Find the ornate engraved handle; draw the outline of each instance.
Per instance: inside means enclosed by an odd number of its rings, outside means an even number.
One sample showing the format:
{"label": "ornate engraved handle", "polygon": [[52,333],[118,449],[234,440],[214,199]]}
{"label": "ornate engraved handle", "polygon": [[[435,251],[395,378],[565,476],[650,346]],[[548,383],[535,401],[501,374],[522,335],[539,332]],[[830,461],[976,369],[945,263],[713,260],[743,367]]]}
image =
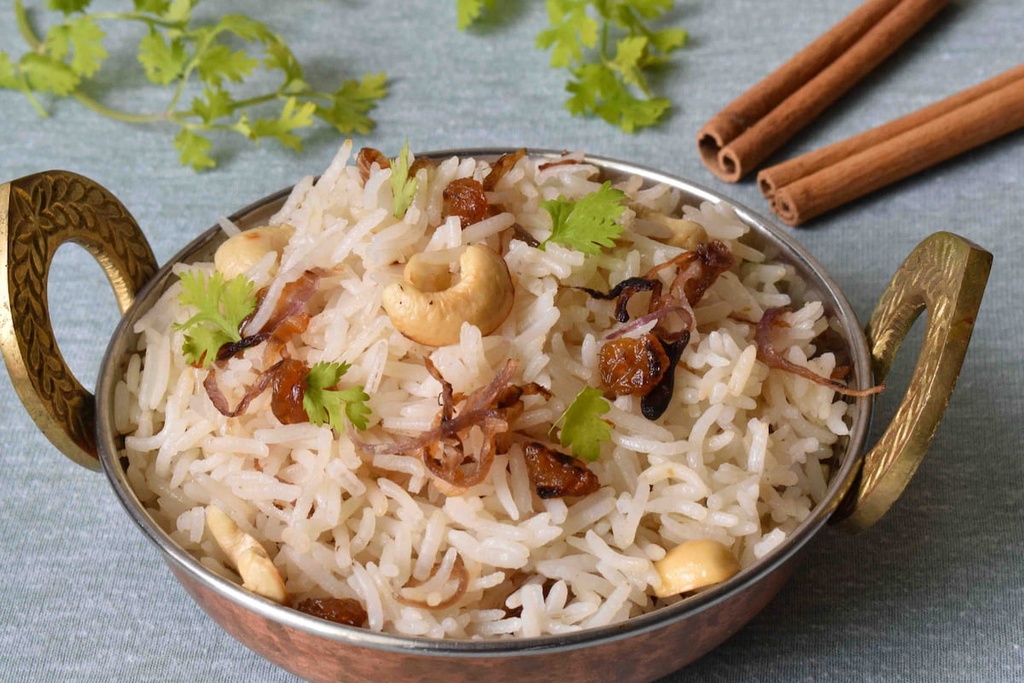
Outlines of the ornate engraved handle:
{"label": "ornate engraved handle", "polygon": [[833,518],[852,531],[865,529],[879,519],[901,494],[919,465],[944,413],[965,356],[992,262],[991,254],[961,237],[941,231],[925,239],[908,257],[895,274],[874,311],[866,329],[876,381],[884,380],[907,333],[921,312],[927,308],[928,318],[924,341],[908,388],[887,429],[874,447],[865,457],[859,478]]}
{"label": "ornate engraved handle", "polygon": [[156,260],[143,234],[124,206],[108,191],[87,178],[66,171],[49,171],[28,176],[0,186],[0,249],[6,250],[0,262],[3,268],[0,296],[0,344],[13,384],[30,415],[50,441],[74,461],[91,469],[99,469],[95,432],[95,399],[72,374],[57,346],[48,310],[47,281],[53,256],[60,245],[70,241],[85,247],[98,261],[111,282],[121,311],[126,311],[138,292],[157,270]]}

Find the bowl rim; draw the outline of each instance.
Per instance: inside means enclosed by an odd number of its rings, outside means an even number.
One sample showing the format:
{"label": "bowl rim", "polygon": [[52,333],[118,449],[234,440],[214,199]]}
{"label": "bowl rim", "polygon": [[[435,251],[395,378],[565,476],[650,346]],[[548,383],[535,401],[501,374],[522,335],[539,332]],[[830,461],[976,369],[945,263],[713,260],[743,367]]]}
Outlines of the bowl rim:
{"label": "bowl rim", "polygon": [[[119,437],[114,426],[113,395],[127,358],[134,350],[134,324],[167,287],[173,266],[187,262],[225,237],[221,226],[214,225],[192,240],[159,269],[115,328],[101,364],[96,394],[97,412],[97,440],[102,468],[126,512],[168,562],[217,595],[260,617],[325,639],[383,651],[427,654],[455,657],[494,657],[575,649],[623,639],[660,628],[707,609],[745,590],[788,562],[823,527],[849,490],[858,472],[870,426],[872,399],[869,395],[853,399],[853,424],[840,467],[831,476],[825,496],[782,544],[727,581],[677,602],[615,624],[557,635],[487,640],[441,639],[382,633],[325,621],[264,598],[211,571],[171,539],[170,535],[150,516],[132,488],[119,455]],[[780,249],[780,256],[806,274],[812,274],[818,295],[828,300],[849,344],[855,387],[872,386],[870,355],[863,329],[850,303],[827,271],[793,236],[744,205],[687,179],[634,163],[598,155],[584,154],[584,160],[597,166],[603,174],[638,175],[647,183],[665,183],[697,200],[728,205],[754,231]],[[294,185],[260,198],[227,217],[230,222],[242,224],[259,212],[269,215],[290,195]],[[438,160],[455,157],[494,158],[519,148],[483,147],[422,152],[415,156]],[[563,152],[554,149],[529,148],[528,156],[557,159]]]}

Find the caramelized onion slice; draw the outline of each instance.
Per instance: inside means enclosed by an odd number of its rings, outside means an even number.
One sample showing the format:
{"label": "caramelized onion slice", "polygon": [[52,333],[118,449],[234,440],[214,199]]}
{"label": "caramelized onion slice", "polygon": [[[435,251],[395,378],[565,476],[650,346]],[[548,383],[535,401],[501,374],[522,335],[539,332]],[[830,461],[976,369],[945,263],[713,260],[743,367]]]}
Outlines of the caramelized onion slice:
{"label": "caramelized onion slice", "polygon": [[692,306],[697,304],[720,275],[732,268],[735,260],[727,245],[717,239],[709,242],[698,244],[694,250],[686,252],[667,263],[677,262],[678,270],[670,288],[673,295],[684,299]]}
{"label": "caramelized onion slice", "polygon": [[598,290],[582,287],[577,288],[594,298],[605,300],[616,299],[615,315],[617,322],[624,323],[630,319],[627,310],[627,305],[632,296],[642,291],[655,291],[654,297],[660,296],[661,282],[652,277],[646,277],[632,277],[622,280],[606,293]]}
{"label": "caramelized onion slice", "polygon": [[[317,272],[311,270],[305,272],[297,279],[285,285],[270,317],[260,330],[250,334],[246,329],[252,316],[243,321],[241,329],[244,333],[239,341],[226,344],[219,349],[216,360],[225,361],[247,349],[269,340],[274,352],[278,352],[292,337],[305,331],[311,318],[306,306],[316,292],[320,276]],[[260,293],[260,303],[266,291]]]}
{"label": "caramelized onion slice", "polygon": [[854,397],[868,396],[879,393],[885,388],[883,384],[864,389],[850,389],[844,382],[819,375],[810,369],[796,364],[788,360],[779,350],[775,349],[771,341],[771,334],[774,327],[779,323],[778,319],[781,314],[790,310],[788,307],[776,307],[765,310],[758,324],[755,337],[758,358],[769,367],[790,372],[818,384],[832,389],[842,395]]}
{"label": "caramelized onion slice", "polygon": [[374,148],[368,147],[363,147],[358,153],[356,159],[356,164],[364,185],[371,173],[373,165],[376,164],[380,170],[390,168],[390,160],[380,151]]}
{"label": "caramelized onion slice", "polygon": [[[368,453],[420,455],[429,473],[441,482],[445,494],[456,495],[483,481],[488,474],[496,453],[496,441],[498,436],[508,431],[509,423],[503,410],[497,406],[519,366],[518,360],[510,359],[488,384],[470,393],[466,398],[457,414],[453,414],[454,397],[450,383],[444,380],[431,362],[426,361],[427,370],[442,383],[442,412],[435,427],[414,437],[390,443],[368,443],[350,436],[355,446]],[[475,426],[484,433],[480,453],[466,453],[466,441]]]}
{"label": "caramelized onion slice", "polygon": [[670,369],[652,389],[641,398],[641,414],[649,420],[658,419],[667,409],[670,404],[674,392],[675,368],[680,359],[682,354],[689,342],[690,336],[688,330],[680,338],[670,342],[664,343],[664,349],[668,358],[668,365]]}
{"label": "caramelized onion slice", "polygon": [[501,179],[526,155],[527,151],[524,147],[513,152],[504,154],[495,162],[487,176],[483,180],[482,185],[483,189],[489,192],[494,190]]}
{"label": "caramelized onion slice", "polygon": [[[493,463],[497,448],[496,441],[498,436],[508,431],[509,424],[495,411],[479,411],[482,416],[479,421],[457,432],[439,439],[424,447],[423,462],[428,472],[444,484],[443,491],[448,495],[460,495],[473,486],[482,483],[486,478]],[[473,426],[479,427],[482,432],[482,444],[478,453],[467,454],[466,441]]]}
{"label": "caramelized onion slice", "polygon": [[211,367],[203,383],[204,388],[215,408],[223,415],[227,417],[236,417],[244,413],[253,399],[260,395],[273,381],[278,369],[284,361],[280,361],[259,374],[255,382],[249,387],[237,406],[231,409],[226,398],[217,384],[215,367]]}

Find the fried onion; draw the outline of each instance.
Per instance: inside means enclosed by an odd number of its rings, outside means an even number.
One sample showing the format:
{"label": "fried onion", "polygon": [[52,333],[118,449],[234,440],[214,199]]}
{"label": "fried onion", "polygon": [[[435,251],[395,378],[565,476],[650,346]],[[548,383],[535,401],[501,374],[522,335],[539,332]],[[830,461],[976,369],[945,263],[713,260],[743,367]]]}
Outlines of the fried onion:
{"label": "fried onion", "polygon": [[[435,427],[414,437],[390,443],[367,443],[352,437],[353,443],[362,450],[371,453],[418,455],[442,492],[448,495],[458,495],[486,478],[497,451],[497,437],[509,430],[508,408],[499,407],[499,401],[519,366],[519,361],[510,359],[488,384],[475,390],[466,397],[459,411],[455,413],[456,398],[450,385],[427,358],[425,362],[428,371],[442,386],[440,397],[442,407]],[[473,428],[478,428],[482,433],[482,440],[477,453],[466,452]]]}
{"label": "fried onion", "polygon": [[[623,326],[607,334],[605,346],[654,321],[651,333],[662,348],[669,361],[666,371],[660,374],[657,384],[644,386],[641,392],[641,413],[651,421],[661,416],[671,401],[674,384],[674,370],[696,326],[696,319],[693,309],[718,277],[733,266],[734,259],[728,247],[720,240],[713,240],[655,266],[642,276],[628,278],[618,283],[608,293],[586,288],[580,288],[594,298],[616,301],[614,316]],[[646,313],[630,320],[628,305],[632,297],[641,292],[651,292]],[[677,269],[665,293],[659,274],[662,270],[673,267]],[[625,369],[620,375],[629,375]],[[638,363],[643,359],[637,356]]]}
{"label": "fried onion", "polygon": [[775,326],[785,324],[778,319],[781,314],[789,311],[789,307],[766,308],[758,324],[755,337],[758,358],[769,367],[790,372],[818,384],[832,389],[843,396],[860,397],[872,395],[879,393],[886,388],[884,384],[864,389],[851,389],[844,382],[828,377],[821,376],[810,369],[796,364],[790,361],[778,350],[773,345],[771,339],[772,332]]}

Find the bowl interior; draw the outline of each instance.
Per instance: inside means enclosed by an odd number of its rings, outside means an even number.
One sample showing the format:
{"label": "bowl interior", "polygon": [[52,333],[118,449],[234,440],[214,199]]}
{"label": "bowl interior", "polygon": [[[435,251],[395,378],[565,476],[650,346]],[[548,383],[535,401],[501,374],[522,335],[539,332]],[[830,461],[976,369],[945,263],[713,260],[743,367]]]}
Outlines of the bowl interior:
{"label": "bowl interior", "polygon": [[[788,560],[828,520],[853,482],[868,431],[871,405],[870,398],[850,399],[854,405],[851,435],[843,438],[831,464],[828,495],[782,545],[729,580],[675,604],[629,620],[624,624],[597,628],[566,635],[504,641],[451,641],[382,634],[330,623],[281,606],[257,596],[207,570],[192,555],[178,546],[147,512],[127,479],[125,462],[118,454],[124,443],[113,427],[114,389],[139,341],[133,326],[173,282],[171,266],[209,260],[226,235],[219,227],[212,227],[191,242],[157,273],[119,324],[106,353],[97,390],[98,434],[102,465],[125,509],[173,566],[234,603],[275,622],[327,638],[385,650],[402,651],[412,649],[456,654],[496,654],[534,649],[573,648],[623,637],[626,633],[652,629],[708,607],[759,580]],[[708,189],[661,172],[617,160],[588,156],[587,160],[599,168],[605,179],[614,181],[630,176],[641,176],[646,184],[665,183],[679,190],[685,204],[709,203],[730,205],[751,230],[744,241],[762,250],[771,260],[792,264],[807,290],[792,293],[796,299],[817,299],[823,302],[830,323],[829,348],[853,368],[852,387],[871,387],[870,358],[860,324],[844,295],[822,267],[791,236],[756,213]],[[286,188],[234,213],[228,219],[243,229],[266,224],[287,198],[291,188]],[[512,149],[472,149],[433,152],[419,155],[442,159],[452,156],[494,158]],[[531,156],[559,157],[556,151],[530,150]]]}

